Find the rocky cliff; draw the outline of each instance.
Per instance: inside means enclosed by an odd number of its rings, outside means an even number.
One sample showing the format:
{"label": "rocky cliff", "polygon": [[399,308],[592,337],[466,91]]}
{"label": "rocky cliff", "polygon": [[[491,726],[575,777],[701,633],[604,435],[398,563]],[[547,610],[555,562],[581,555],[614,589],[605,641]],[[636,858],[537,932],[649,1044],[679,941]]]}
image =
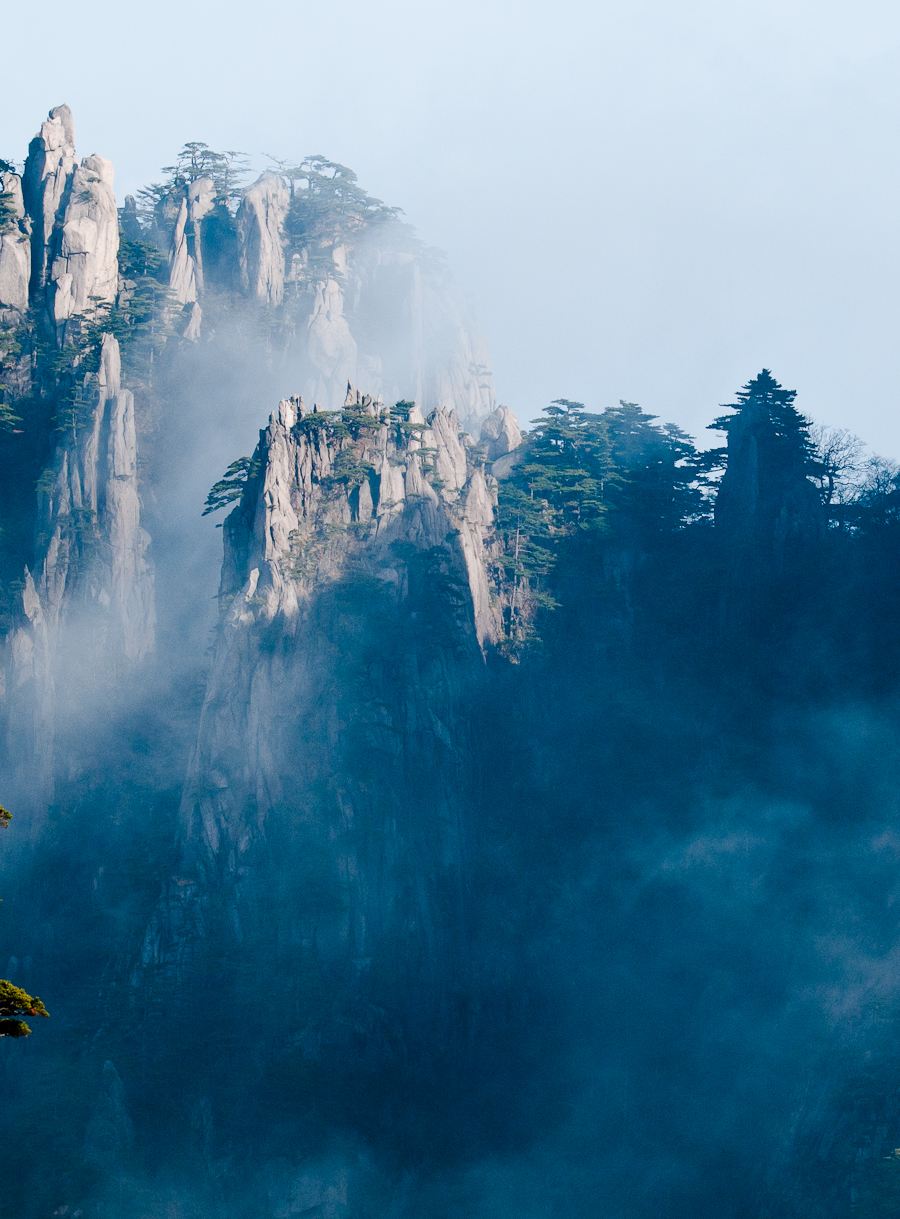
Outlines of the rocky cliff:
{"label": "rocky cliff", "polygon": [[[7,725],[23,760],[39,758],[42,775],[52,755],[51,703],[64,701],[68,658],[97,652],[99,671],[118,672],[150,653],[153,639],[153,577],[141,507],[138,465],[155,472],[157,528],[169,535],[165,506],[169,435],[180,431],[191,444],[205,425],[206,402],[182,391],[194,378],[190,348],[197,366],[211,370],[238,360],[241,384],[252,382],[251,364],[266,365],[266,383],[305,383],[313,403],[339,401],[346,382],[361,376],[388,400],[414,398],[424,410],[442,405],[475,434],[494,404],[484,348],[473,338],[447,278],[396,215],[354,189],[352,224],[343,199],[319,188],[271,171],[243,190],[223,181],[219,154],[200,154],[156,192],[152,217],[129,203],[118,217],[111,164],[98,155],[77,159],[72,112],[58,105],[32,140],[22,176],[4,170],[0,243],[0,321],[20,355],[9,356],[3,377],[27,406],[22,450],[41,463],[30,541],[19,546],[22,593],[17,596],[4,663],[6,687],[22,695]],[[230,392],[211,375],[201,393]],[[75,623],[91,637],[86,651],[73,632]],[[168,552],[163,560],[175,571],[184,558]],[[480,631],[485,631],[483,595],[479,594]],[[36,725],[25,748],[22,725]],[[169,388],[165,396],[153,384],[161,376]],[[16,505],[28,491],[26,471]],[[40,791],[53,788],[48,771]]]}
{"label": "rocky cliff", "polygon": [[[39,394],[51,386],[54,432],[46,466],[38,482],[30,562],[24,573],[20,605],[6,643],[4,665],[4,716],[11,769],[38,804],[53,791],[55,727],[80,704],[89,704],[106,682],[114,682],[152,649],[154,632],[153,580],[147,554],[149,539],[141,524],[134,395],[124,386],[118,339],[102,329],[102,319],[117,297],[119,233],[111,164],[95,154],[76,162],[72,117],[67,107],[56,107],[31,143],[21,183],[14,173],[5,175],[18,220],[0,241],[0,277],[9,326],[21,325],[25,308],[32,308],[33,329],[25,332],[33,350],[29,410],[39,412]],[[63,368],[51,381],[46,368]],[[25,415],[22,431],[33,421]]]}
{"label": "rocky cliff", "polygon": [[[197,1073],[179,1093],[192,1147],[218,1179],[235,1131],[227,1087],[294,1092],[311,1075],[299,1121],[313,1129],[330,1092],[365,1087],[466,1037],[467,858],[479,785],[471,707],[501,627],[492,553],[497,488],[490,468],[522,439],[509,410],[494,411],[487,359],[443,270],[388,209],[371,208],[343,229],[329,202],[311,228],[293,180],[271,172],[244,190],[225,190],[215,173],[188,173],[158,193],[152,217],[132,204],[117,214],[110,163],[98,155],[77,159],[72,114],[55,107],[32,142],[22,175],[3,169],[0,239],[0,373],[11,394],[14,426],[0,435],[14,529],[3,522],[0,751],[6,803],[14,805],[31,861],[34,923],[16,935],[46,978],[83,969],[92,989],[78,1000],[83,1020],[105,1022],[107,1000],[173,1082],[190,1056]],[[245,485],[224,526],[218,621],[210,657],[195,647],[216,589],[192,578],[190,549],[198,535],[202,495],[191,494],[189,525],[175,485],[184,468],[204,468],[208,450],[239,443],[254,420],[243,386],[304,383],[310,394],[282,399],[244,465]],[[136,1099],[127,1050],[111,1032],[101,1059],[83,1056],[83,1109],[71,1119],[77,1153],[91,1172],[111,1181],[145,1150],[155,1100]],[[262,1157],[274,1208],[293,1198],[346,1216],[352,1162],[340,1154],[328,1168],[294,1153],[289,1181]],[[41,886],[47,859],[82,818],[92,839],[60,902]],[[211,978],[219,1049],[192,1038],[159,1043],[155,1023],[164,1009],[194,1026]],[[249,1024],[259,1022],[258,1053],[232,1060],[233,1082],[224,1086],[215,1056]],[[181,619],[165,604],[165,652],[158,664],[155,588],[178,589]],[[56,954],[57,926],[99,917],[76,951]],[[298,1011],[287,1043],[269,1036],[282,1003]],[[270,975],[276,1003],[261,1006],[253,978]],[[242,399],[231,417],[218,408],[230,391]],[[363,372],[376,393],[346,389]]]}
{"label": "rocky cliff", "polygon": [[[296,397],[283,400],[260,437],[239,503],[225,522],[219,630],[183,803],[183,883],[145,944],[145,966],[182,954],[185,902],[200,921],[213,906],[239,942],[272,933],[264,895],[272,874],[263,864],[276,844],[298,854],[296,875],[284,877],[286,919],[274,937],[295,945],[299,962],[308,950],[340,965],[348,980],[368,971],[388,944],[404,971],[434,967],[436,940],[460,934],[459,894],[465,833],[459,817],[467,787],[464,703],[500,627],[489,567],[496,490],[479,449],[463,434],[455,412],[439,408],[426,417],[411,403],[388,409],[380,400],[349,389],[341,411],[319,411]],[[303,853],[329,861],[332,893],[308,891]]]}
{"label": "rocky cliff", "polygon": [[5,205],[5,216],[0,222],[0,310],[6,325],[15,324],[15,314],[23,314],[28,306],[31,270],[30,220],[25,211],[21,180],[17,174],[10,171],[0,173],[0,199]]}
{"label": "rocky cliff", "polygon": [[430,407],[441,403],[454,409],[465,427],[475,434],[495,403],[486,347],[475,333],[445,268],[392,212],[366,205],[348,221],[344,196],[322,198],[276,172],[266,172],[230,203],[222,185],[197,169],[161,192],[153,224],[146,230],[167,254],[171,300],[181,312],[176,326],[184,337],[196,341],[220,327],[225,299],[232,309],[236,292],[261,316],[251,316],[281,360],[285,377],[304,384],[312,401],[337,402],[347,382],[364,383],[388,401],[406,397]]}
{"label": "rocky cliff", "polygon": [[99,697],[104,684],[117,681],[152,649],[154,634],[153,576],[148,559],[149,538],[142,526],[137,477],[134,399],[122,386],[119,347],[113,336],[104,336],[98,372],[86,374],[81,388],[83,413],[59,445],[40,490],[38,527],[39,560],[34,574],[26,569],[20,618],[8,638],[4,691],[9,753],[24,781],[49,794],[53,786],[53,753],[56,722]]}

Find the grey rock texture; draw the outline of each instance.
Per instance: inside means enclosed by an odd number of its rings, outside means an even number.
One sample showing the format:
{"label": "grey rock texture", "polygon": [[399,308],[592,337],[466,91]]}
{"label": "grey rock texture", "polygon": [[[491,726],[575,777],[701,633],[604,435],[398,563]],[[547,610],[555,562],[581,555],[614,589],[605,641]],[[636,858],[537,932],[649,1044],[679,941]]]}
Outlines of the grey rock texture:
{"label": "grey rock texture", "polygon": [[[154,624],[152,578],[146,556],[149,540],[140,523],[140,504],[137,486],[137,451],[133,394],[122,387],[119,345],[112,335],[103,338],[99,372],[85,379],[85,392],[94,401],[86,425],[74,428],[69,443],[60,446],[49,483],[40,500],[40,533],[47,539],[38,588],[51,627],[58,627],[71,610],[73,590],[78,590],[78,599],[101,609],[105,618],[103,645],[128,660],[138,660],[152,648]],[[91,537],[103,538],[96,555],[91,550]]]}
{"label": "grey rock texture", "polygon": [[246,293],[269,306],[281,306],[284,297],[285,263],[283,228],[290,201],[287,185],[278,174],[265,173],[245,191],[237,215],[241,286]]}
{"label": "grey rock texture", "polygon": [[[222,616],[182,804],[182,863],[144,941],[139,977],[189,972],[214,943],[230,942],[237,961],[254,959],[263,972],[275,945],[289,963],[283,985],[300,1001],[311,971],[329,971],[329,1013],[310,1014],[303,1031],[314,1059],[334,1052],[334,1038],[365,1033],[373,1058],[392,1052],[383,1007],[416,977],[418,1018],[434,1032],[446,1011],[445,985],[462,953],[465,920],[462,883],[467,837],[462,810],[471,798],[466,703],[499,625],[487,573],[496,491],[451,411],[391,413],[380,400],[350,390],[343,413],[313,410],[298,397],[282,400],[260,437],[242,499],[226,521],[220,597]],[[272,925],[267,892],[274,882],[284,892],[277,927]],[[268,862],[278,853],[277,877]]]}
{"label": "grey rock texture", "polygon": [[[10,760],[9,771],[16,770],[19,781],[28,784],[37,806],[51,797],[53,788],[53,767],[55,748],[55,651],[51,645],[46,618],[31,572],[26,570],[22,588],[20,617],[6,638],[0,658],[0,700],[3,710],[0,726],[4,757]],[[12,782],[15,776],[8,774],[8,782]]]}
{"label": "grey rock texture", "polygon": [[119,232],[111,162],[95,154],[84,158],[80,164],[76,161],[72,115],[67,105],[53,108],[37,135],[31,142],[22,180],[22,195],[31,241],[30,276],[30,303],[44,304],[60,338],[65,336],[67,323],[88,316],[100,306],[113,304],[118,288],[118,260]]}
{"label": "grey rock texture", "polygon": [[30,223],[26,218],[21,180],[15,173],[0,173],[0,194],[6,196],[7,206],[12,210],[12,216],[5,228],[0,228],[0,309],[11,309],[21,313],[27,309],[31,267]]}
{"label": "grey rock texture", "polygon": [[125,669],[145,657],[153,646],[155,622],[152,571],[148,557],[149,538],[142,527],[138,488],[133,394],[122,388],[119,347],[114,337],[104,337],[99,371],[84,378],[85,419],[73,421],[71,434],[60,441],[53,464],[44,479],[39,499],[40,559],[35,573],[26,572],[19,621],[6,641],[4,686],[8,754],[34,787],[52,793],[55,724],[99,695],[107,683],[120,679]]}
{"label": "grey rock texture", "polygon": [[[326,403],[338,400],[343,385],[349,380],[355,380],[358,366],[358,348],[345,313],[344,292],[338,277],[329,277],[315,284],[307,325],[307,353],[313,375],[312,395],[314,400]],[[346,269],[346,254],[340,249],[335,252],[335,266],[337,274],[343,276]]]}
{"label": "grey rock texture", "polygon": [[202,332],[202,297],[205,283],[204,276],[202,223],[215,206],[215,186],[211,178],[203,177],[187,184],[167,200],[164,209],[164,219],[172,226],[168,254],[169,276],[168,285],[173,311],[181,310],[181,317],[175,321],[175,332],[190,342],[198,341]]}
{"label": "grey rock texture", "polygon": [[61,105],[52,109],[36,137],[31,141],[23,175],[24,204],[31,219],[32,233],[32,292],[37,293],[47,282],[50,264],[55,252],[54,235],[69,193],[76,166],[73,119],[69,106]]}
{"label": "grey rock texture", "polygon": [[523,436],[516,417],[508,406],[500,406],[484,419],[480,433],[480,440],[484,448],[488,461],[493,462],[511,453],[521,445]]}
{"label": "grey rock texture", "polygon": [[[81,701],[86,706],[109,683],[148,654],[154,639],[153,577],[147,555],[149,540],[142,526],[137,471],[137,443],[133,394],[123,385],[119,344],[111,334],[103,336],[96,373],[70,369],[75,385],[57,405],[57,438],[51,459],[38,484],[35,559],[24,579],[18,616],[5,642],[2,664],[5,701],[2,731],[27,791],[48,796],[53,790],[54,740],[57,728]],[[118,286],[118,221],[111,164],[96,154],[76,163],[71,112],[64,106],[55,108],[31,144],[20,193],[13,175],[8,185],[18,212],[24,212],[10,241],[5,233],[0,246],[0,278],[4,304],[19,311],[28,305],[28,267],[31,261],[30,301],[40,307],[50,338],[62,343],[69,329],[95,317],[97,307],[115,302]]]}
{"label": "grey rock texture", "polygon": [[174,221],[169,258],[169,288],[174,300],[180,305],[191,304],[197,301],[204,285],[202,247],[200,228],[201,223],[214,207],[214,184],[210,178],[204,177],[186,185],[180,199],[171,201],[169,209],[174,209]]}
{"label": "grey rock texture", "polygon": [[77,316],[90,315],[96,306],[115,302],[118,284],[118,253],[119,241],[118,218],[113,186],[113,169],[111,163],[100,156],[94,155],[85,158],[72,174],[71,185],[61,222],[56,231],[50,273],[53,319],[59,326]]}
{"label": "grey rock texture", "polygon": [[297,336],[291,356],[313,401],[336,402],[346,381],[365,384],[388,400],[412,398],[428,410],[440,405],[456,411],[464,427],[474,435],[495,404],[486,346],[476,335],[445,270],[412,240],[404,226],[392,221],[342,237],[318,233],[305,244],[291,244],[284,226],[290,211],[290,192],[285,178],[271,172],[263,175],[245,191],[236,216],[240,284],[245,295],[267,306],[279,308],[285,332]]}

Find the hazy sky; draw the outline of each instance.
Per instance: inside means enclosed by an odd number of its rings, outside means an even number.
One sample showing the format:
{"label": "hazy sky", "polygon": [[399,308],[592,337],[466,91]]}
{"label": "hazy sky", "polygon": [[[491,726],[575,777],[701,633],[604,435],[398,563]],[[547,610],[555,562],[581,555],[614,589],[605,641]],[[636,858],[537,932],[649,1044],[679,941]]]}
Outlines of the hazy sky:
{"label": "hazy sky", "polygon": [[369,191],[403,208],[426,240],[445,248],[491,343],[499,396],[527,418],[554,396],[574,397],[599,407],[624,396],[697,432],[739,384],[765,364],[800,394],[798,405],[821,421],[851,426],[880,451],[900,458],[898,287],[900,283],[900,6],[888,0],[631,0],[627,3],[518,0],[349,0],[199,4],[161,2],[128,10],[122,4],[85,0],[76,7],[50,0],[26,16],[29,52],[5,61],[0,154],[20,158],[48,107],[66,100],[75,112],[79,153],[100,152],[115,161],[120,195],[153,178],[185,140],[289,157],[318,152],[353,166]]}

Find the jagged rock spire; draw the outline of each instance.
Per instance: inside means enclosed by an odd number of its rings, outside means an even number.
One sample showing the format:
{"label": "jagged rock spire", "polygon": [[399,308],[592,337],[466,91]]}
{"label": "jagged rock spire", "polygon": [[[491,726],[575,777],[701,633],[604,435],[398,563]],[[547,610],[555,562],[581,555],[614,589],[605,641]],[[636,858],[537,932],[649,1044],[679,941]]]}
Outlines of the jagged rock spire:
{"label": "jagged rock spire", "polygon": [[53,252],[54,231],[61,216],[69,194],[76,165],[74,127],[71,111],[66,104],[51,109],[39,132],[31,141],[23,175],[24,202],[32,224],[32,260],[31,285],[32,297],[36,296],[46,283]]}
{"label": "jagged rock spire", "polygon": [[[0,663],[8,696],[4,708],[10,755],[28,778],[29,790],[45,797],[52,791],[55,723],[73,711],[83,690],[112,679],[149,652],[154,636],[153,578],[147,555],[149,539],[142,527],[137,478],[137,446],[133,394],[123,385],[119,344],[111,333],[102,337],[96,373],[74,366],[67,373],[76,385],[58,388],[56,448],[39,483],[36,518],[37,554],[31,572],[26,573],[19,614]],[[40,309],[50,333],[61,343],[71,328],[98,319],[98,307],[114,304],[118,289],[118,221],[111,163],[94,154],[76,163],[72,114],[64,105],[54,109],[31,144],[23,178],[22,211],[11,245],[5,232],[0,247],[0,291],[3,303],[20,310],[26,305],[27,267],[31,261],[30,301]],[[31,250],[22,248],[31,226]]]}
{"label": "jagged rock spire", "polygon": [[111,162],[95,154],[76,162],[73,119],[67,105],[55,107],[30,145],[23,176],[23,199],[31,227],[30,298],[35,305],[43,300],[60,336],[69,320],[92,312],[100,305],[112,304],[117,294],[119,231]]}

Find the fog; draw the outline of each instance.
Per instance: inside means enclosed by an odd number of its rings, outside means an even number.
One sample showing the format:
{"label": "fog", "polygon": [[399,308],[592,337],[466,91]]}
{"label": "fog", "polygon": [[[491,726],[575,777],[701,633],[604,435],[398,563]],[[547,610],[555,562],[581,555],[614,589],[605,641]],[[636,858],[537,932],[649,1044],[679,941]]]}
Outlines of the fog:
{"label": "fog", "polygon": [[66,100],[74,110],[80,152],[100,151],[116,163],[120,197],[154,177],[188,138],[247,151],[261,167],[267,154],[289,157],[318,152],[354,167],[367,190],[403,208],[426,240],[443,248],[469,294],[492,350],[499,396],[527,419],[560,394],[601,406],[626,397],[697,432],[740,383],[764,364],[800,392],[799,407],[822,421],[852,427],[882,453],[900,453],[895,395],[900,376],[896,331],[898,171],[894,150],[900,95],[897,67],[900,14],[887,0],[794,3],[639,0],[616,4],[505,2],[281,4],[180,6],[168,0],[125,18],[120,5],[90,0],[77,11],[51,0],[29,26],[29,53],[5,57],[0,152],[15,158],[49,106]]}
{"label": "fog", "polygon": [[[444,639],[436,668],[456,675],[448,813],[466,820],[466,966],[434,953],[451,984],[456,1038],[381,1045],[379,981],[356,1022],[321,1018],[333,1039],[306,1053],[320,1031],[313,1005],[330,990],[300,972],[294,924],[339,918],[294,904],[292,869],[259,865],[259,901],[277,928],[264,952],[223,938],[197,966],[146,949],[173,909],[167,887],[182,884],[188,769],[213,656],[222,535],[200,511],[207,488],[233,458],[251,452],[271,408],[312,374],[294,348],[260,340],[256,307],[210,305],[208,340],[169,349],[148,407],[139,399],[143,523],[151,534],[160,624],[158,651],[118,687],[91,671],[91,613],[72,618],[55,694],[61,780],[38,862],[13,840],[2,881],[4,932],[56,1017],[2,1065],[29,1150],[8,1144],[36,1194],[16,1219],[44,1219],[87,1197],[86,1219],[322,1214],[384,1219],[534,1219],[604,1214],[621,1219],[831,1219],[900,1138],[897,1080],[897,741],[896,518],[851,532],[816,530],[783,568],[766,558],[744,586],[709,520],[639,545],[623,526],[599,557],[590,538],[563,555],[560,599],[525,664],[465,667]],[[425,240],[445,250],[491,348],[498,397],[527,420],[561,394],[599,408],[624,397],[697,433],[762,364],[800,391],[797,406],[821,422],[853,428],[877,451],[900,456],[896,325],[898,12],[886,3],[702,4],[360,3],[125,9],[89,1],[77,14],[55,1],[43,8],[31,55],[7,64],[0,155],[18,158],[49,106],[66,101],[75,113],[79,156],[96,149],[116,164],[119,199],[157,177],[187,139],[248,152],[254,165],[318,152],[354,167],[364,188],[403,210]],[[346,637],[369,666],[357,689],[337,666],[322,720],[339,724],[342,753],[327,754],[291,685],[270,720],[298,716],[295,806],[272,804],[271,861],[281,861],[283,826],[331,808],[330,770],[371,835],[373,890],[392,817],[429,815],[432,740],[407,708],[432,696],[415,667],[418,605],[400,608],[391,632],[351,600],[331,635],[317,622],[296,648],[328,659]],[[378,717],[400,725],[404,762],[371,780]],[[332,875],[328,852],[295,885],[317,895]],[[382,349],[393,395],[407,336]],[[7,786],[0,794],[26,823],[30,791]],[[289,646],[273,633],[251,638],[258,660]],[[385,934],[385,961],[404,961],[405,940]],[[357,738],[357,712],[373,708],[373,730]],[[224,802],[227,782],[201,773]]]}

